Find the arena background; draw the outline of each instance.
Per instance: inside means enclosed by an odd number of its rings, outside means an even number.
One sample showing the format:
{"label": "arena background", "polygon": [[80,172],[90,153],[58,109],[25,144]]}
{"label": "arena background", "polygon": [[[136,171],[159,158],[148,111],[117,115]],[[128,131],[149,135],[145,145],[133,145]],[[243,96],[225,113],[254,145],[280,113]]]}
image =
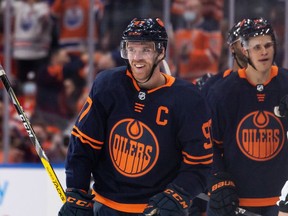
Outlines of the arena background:
{"label": "arena background", "polygon": [[[15,150],[11,143],[11,133],[13,133],[11,125],[11,118],[14,122],[17,115],[11,110],[13,107],[7,93],[2,87],[1,92],[2,100],[1,113],[1,139],[0,150],[1,154],[0,171],[0,216],[34,216],[38,215],[47,216],[56,215],[62,203],[48,175],[39,160],[33,161],[9,161],[10,154]],[[244,18],[263,17],[270,21],[276,33],[277,39],[277,52],[276,65],[288,68],[288,58],[287,54],[288,46],[288,12],[288,0],[211,0],[210,10],[220,14],[214,14],[218,19],[224,40],[222,47],[221,58],[219,64],[219,71],[223,70],[231,66],[232,61],[225,39],[228,30],[235,22]],[[107,50],[118,50],[121,38],[121,33],[129,21],[135,17],[161,17],[168,29],[172,25],[174,16],[171,12],[172,1],[168,0],[103,0],[104,10],[103,16],[101,19],[101,28],[100,39],[105,36],[108,31],[111,36],[107,42]],[[13,22],[12,15],[10,10],[5,10],[1,12],[1,29],[2,39],[1,54],[2,58],[1,62],[8,76],[11,77],[13,72],[13,59],[11,55],[11,40],[13,32]],[[94,53],[98,50],[93,45],[93,31],[95,24],[92,8],[91,9],[89,19],[89,29],[87,36],[89,45],[87,51],[88,56],[87,65],[87,79],[86,86],[88,89],[94,79],[95,71]],[[64,159],[61,160],[50,160],[64,189],[65,186]],[[65,145],[71,124],[71,122],[66,122],[67,128],[60,131],[61,144]],[[20,124],[15,124],[19,131],[23,131],[23,126],[20,121]],[[6,0],[7,5],[12,4],[12,0]],[[94,0],[90,0],[90,4],[95,4]],[[48,3],[53,4],[53,0]],[[33,145],[29,144],[33,150]],[[17,89],[16,83],[14,88]],[[201,0],[209,2],[209,0]]]}

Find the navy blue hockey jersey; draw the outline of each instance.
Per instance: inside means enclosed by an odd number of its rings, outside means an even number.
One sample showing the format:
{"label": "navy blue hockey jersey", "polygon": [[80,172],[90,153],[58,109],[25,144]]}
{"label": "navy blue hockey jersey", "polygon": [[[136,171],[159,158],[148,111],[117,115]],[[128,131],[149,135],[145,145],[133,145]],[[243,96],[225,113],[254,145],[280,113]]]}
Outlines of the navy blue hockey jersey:
{"label": "navy blue hockey jersey", "polygon": [[280,100],[284,95],[288,94],[288,71],[272,66],[270,79],[262,85],[254,85],[249,82],[246,77],[245,69],[241,69],[231,74],[216,85],[212,86],[208,94],[208,99],[212,112],[212,126],[214,157],[213,168],[213,172],[221,171],[225,171],[231,174],[234,179],[240,200],[240,206],[270,206],[275,205],[281,192],[281,189],[288,177],[288,148],[287,137],[288,123],[287,119],[277,117],[274,113],[274,107],[279,106]]}
{"label": "navy blue hockey jersey", "polygon": [[208,79],[206,83],[205,83],[201,89],[202,94],[205,96],[207,96],[209,91],[212,86],[220,80],[224,79],[226,77],[231,73],[234,72],[230,69],[228,69],[224,71],[212,76],[212,77]]}
{"label": "navy blue hockey jersey", "polygon": [[213,156],[210,132],[211,118],[207,104],[196,87],[189,83],[164,74],[167,82],[163,86],[150,90],[140,89],[130,72],[124,66],[101,72],[96,78],[88,98],[76,121],[70,141],[66,165],[67,187],[79,188],[88,190],[90,173],[94,178],[93,188],[96,193],[96,200],[101,203],[119,211],[135,213],[142,213],[150,197],[164,190],[168,183],[172,182],[188,191],[193,197],[205,190],[206,180],[210,170]]}

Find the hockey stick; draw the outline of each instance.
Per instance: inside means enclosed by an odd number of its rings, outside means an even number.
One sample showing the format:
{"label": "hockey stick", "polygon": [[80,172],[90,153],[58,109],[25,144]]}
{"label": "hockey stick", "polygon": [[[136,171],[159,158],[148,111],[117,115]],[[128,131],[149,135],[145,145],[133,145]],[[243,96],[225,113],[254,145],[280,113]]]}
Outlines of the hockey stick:
{"label": "hockey stick", "polygon": [[[236,207],[235,214],[237,215],[242,214],[240,215],[253,216],[261,216],[261,215],[251,212],[245,209],[240,207]],[[197,194],[197,198],[199,198],[203,200],[208,202],[210,198],[209,197],[207,194],[201,193],[198,196]]]}
{"label": "hockey stick", "polygon": [[164,58],[161,62],[163,68],[165,73],[172,76],[169,66],[166,60]]}
{"label": "hockey stick", "polygon": [[40,158],[43,165],[51,179],[56,189],[59,196],[63,203],[66,201],[66,197],[63,189],[56,175],[54,170],[51,165],[37,138],[33,129],[29,121],[20,104],[16,96],[9,80],[1,64],[0,65],[0,76],[3,83],[10,97],[19,116],[30,139],[34,146],[39,157]]}

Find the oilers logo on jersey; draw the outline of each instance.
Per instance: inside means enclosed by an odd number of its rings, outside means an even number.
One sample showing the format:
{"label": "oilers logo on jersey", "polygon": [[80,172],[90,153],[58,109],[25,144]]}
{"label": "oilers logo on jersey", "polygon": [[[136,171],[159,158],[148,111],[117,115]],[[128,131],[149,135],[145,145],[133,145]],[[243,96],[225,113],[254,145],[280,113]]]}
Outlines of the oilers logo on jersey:
{"label": "oilers logo on jersey", "polygon": [[260,161],[266,161],[271,159],[275,157],[283,147],[285,138],[284,139],[285,133],[283,127],[280,121],[274,114],[267,111],[256,111],[250,113],[243,118],[239,124],[236,133],[238,146],[244,155],[253,160]]}
{"label": "oilers logo on jersey", "polygon": [[109,147],[110,157],[116,170],[125,176],[132,177],[138,177],[143,175],[150,171],[154,166],[158,159],[159,153],[159,146],[158,141],[154,133],[147,125],[140,121],[134,119],[128,118],[129,119],[124,119],[116,123],[111,131],[109,138]]}

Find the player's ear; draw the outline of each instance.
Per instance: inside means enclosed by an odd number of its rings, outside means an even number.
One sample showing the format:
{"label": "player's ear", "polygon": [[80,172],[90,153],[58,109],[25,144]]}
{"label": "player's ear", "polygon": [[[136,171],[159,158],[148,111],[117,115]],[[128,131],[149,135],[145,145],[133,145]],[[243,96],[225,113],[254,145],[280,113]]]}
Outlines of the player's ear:
{"label": "player's ear", "polygon": [[230,53],[233,53],[231,54],[235,53],[235,49],[233,45],[231,45],[230,47],[229,45]]}
{"label": "player's ear", "polygon": [[161,59],[164,59],[165,55],[165,48],[163,47],[161,52],[160,53],[158,57],[159,61]]}
{"label": "player's ear", "polygon": [[247,58],[248,56],[248,50],[242,46],[241,50],[244,56],[245,55]]}

